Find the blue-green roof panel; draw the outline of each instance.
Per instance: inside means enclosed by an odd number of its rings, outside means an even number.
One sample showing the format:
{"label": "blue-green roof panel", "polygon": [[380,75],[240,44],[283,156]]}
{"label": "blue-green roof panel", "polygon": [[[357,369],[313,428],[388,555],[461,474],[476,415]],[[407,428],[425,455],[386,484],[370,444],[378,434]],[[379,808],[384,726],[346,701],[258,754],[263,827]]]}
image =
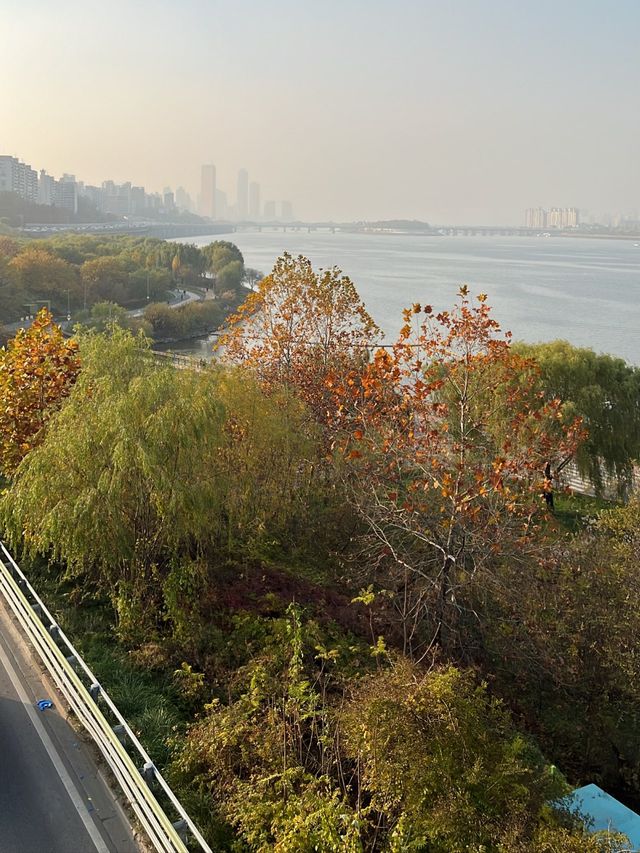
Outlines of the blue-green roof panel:
{"label": "blue-green roof panel", "polygon": [[628,837],[633,851],[640,851],[640,816],[593,783],[574,790],[563,802],[568,804],[570,809],[577,809],[584,816],[593,820],[589,828],[593,832],[605,830],[610,830],[623,833]]}

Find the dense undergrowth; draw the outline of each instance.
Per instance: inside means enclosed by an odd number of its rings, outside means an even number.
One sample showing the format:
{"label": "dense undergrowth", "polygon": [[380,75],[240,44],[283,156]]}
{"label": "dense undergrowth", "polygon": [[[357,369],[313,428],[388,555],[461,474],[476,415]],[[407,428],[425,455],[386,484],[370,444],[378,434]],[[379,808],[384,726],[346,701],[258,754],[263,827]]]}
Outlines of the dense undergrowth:
{"label": "dense undergrowth", "polygon": [[[191,626],[204,625],[204,633],[179,627],[165,612],[158,613],[153,636],[146,642],[113,641],[117,617],[108,599],[83,592],[83,585],[65,578],[63,570],[35,561],[29,566],[32,580],[217,850],[270,849],[269,834],[245,823],[243,803],[252,814],[275,806],[284,791],[253,793],[246,786],[238,790],[238,802],[229,785],[215,794],[210,781],[215,764],[202,751],[209,743],[217,762],[225,742],[229,749],[227,761],[240,747],[249,769],[258,769],[265,757],[247,751],[249,731],[255,731],[260,746],[269,741],[268,725],[276,725],[276,741],[283,721],[268,722],[278,701],[292,702],[286,679],[297,665],[294,699],[305,707],[288,714],[313,720],[318,715],[318,690],[325,691],[323,701],[347,696],[351,687],[369,673],[373,687],[387,698],[391,685],[374,685],[380,675],[397,666],[399,650],[377,638],[387,616],[383,607],[372,615],[367,594],[352,604],[345,589],[339,593],[332,569],[324,576],[318,567],[302,573],[298,562],[293,566],[256,561],[229,561],[216,569],[219,586],[203,599],[185,617]],[[599,754],[589,776],[586,754],[577,754],[586,741],[597,732],[597,703],[584,705],[572,690],[564,701],[551,681],[536,688],[532,672],[512,683],[515,670],[502,671],[498,660],[493,661],[488,696],[505,696],[519,722],[543,743],[548,760],[557,761],[576,783],[596,778],[633,803],[632,785],[626,780],[616,787],[613,776],[600,777],[606,755]],[[301,780],[292,778],[288,800],[294,804],[280,818],[310,839],[327,816],[321,813],[332,786],[290,798]],[[373,843],[362,825],[353,837],[335,835],[335,823],[315,838],[320,850],[369,849]],[[572,508],[571,528],[577,517],[583,530],[594,522],[594,502],[580,497],[565,499]],[[504,849],[571,850],[569,837],[554,843],[562,846],[505,847]],[[562,776],[556,776],[550,790],[563,791]],[[310,809],[309,823],[297,824],[298,816]],[[441,671],[436,654],[426,671]],[[363,698],[357,699],[356,721],[365,708]],[[479,684],[481,668],[473,667],[472,683]],[[262,814],[271,825],[276,820],[276,811]],[[308,849],[283,840],[283,849]],[[415,685],[416,673],[407,674],[403,683]],[[443,842],[442,850],[457,849],[451,839]],[[442,821],[461,821],[447,811]],[[551,518],[554,535],[564,535]],[[232,730],[241,741],[228,743]],[[248,842],[245,848],[233,828]],[[486,784],[486,766],[482,772],[482,784]],[[400,699],[407,689],[398,685]],[[399,724],[394,710],[393,727]],[[486,725],[486,709],[480,713]]]}
{"label": "dense undergrowth", "polygon": [[[557,853],[619,850],[619,838],[587,836],[579,818],[556,806],[572,785],[595,781],[634,804],[640,796],[640,753],[635,736],[640,718],[640,585],[637,578],[639,501],[617,506],[556,494],[555,516],[547,510],[549,460],[571,456],[586,433],[579,415],[548,394],[536,363],[513,353],[492,322],[483,294],[472,308],[463,289],[458,307],[434,318],[429,306],[412,306],[395,350],[362,356],[374,327],[360,305],[350,313],[356,291],[335,269],[317,277],[307,261],[285,257],[229,326],[228,353],[241,363],[182,372],[155,362],[146,339],[116,327],[78,336],[81,371],[72,377],[57,371],[58,403],[30,417],[47,362],[13,352],[9,377],[34,389],[20,425],[25,440],[3,443],[7,486],[0,501],[0,524],[44,598],[218,851],[309,851]],[[275,338],[253,352],[245,324],[268,316]],[[301,331],[291,324],[297,310],[304,318]]]}

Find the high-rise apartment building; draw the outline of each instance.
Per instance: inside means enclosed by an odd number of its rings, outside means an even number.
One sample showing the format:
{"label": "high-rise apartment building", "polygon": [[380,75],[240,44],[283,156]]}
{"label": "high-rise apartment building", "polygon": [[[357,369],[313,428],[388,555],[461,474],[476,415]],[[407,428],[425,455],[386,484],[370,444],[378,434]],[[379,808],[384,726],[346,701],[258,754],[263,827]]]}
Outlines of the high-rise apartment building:
{"label": "high-rise apartment building", "polygon": [[37,203],[41,205],[53,205],[56,203],[58,182],[43,169],[40,173],[38,184],[38,196]]}
{"label": "high-rise apartment building", "polygon": [[38,200],[38,176],[36,170],[32,169],[30,165],[20,162],[17,158],[6,155],[0,155],[0,191],[6,191],[16,193],[19,197],[36,204]]}
{"label": "high-rise apartment building", "polygon": [[531,228],[537,228],[542,229],[546,228],[547,220],[547,213],[545,209],[541,208],[531,208],[526,210],[525,215],[525,226]]}
{"label": "high-rise apartment building", "polygon": [[146,195],[144,187],[138,186],[132,186],[130,196],[130,212],[132,215],[143,216],[145,212],[147,205]]}
{"label": "high-rise apartment building", "polygon": [[248,174],[245,169],[240,169],[238,173],[237,186],[237,219],[240,221],[244,221],[248,218],[249,200],[249,189]]}
{"label": "high-rise apartment building", "polygon": [[276,205],[275,201],[265,201],[264,212],[264,219],[269,222],[275,221],[276,217]]}
{"label": "high-rise apartment building", "polygon": [[103,210],[114,215],[123,216],[131,215],[132,210],[132,188],[130,182],[120,185],[115,184],[112,180],[103,181]]}
{"label": "high-rise apartment building", "polygon": [[567,228],[577,227],[579,224],[579,212],[578,208],[573,207],[564,209],[565,215],[563,227],[569,227]]}
{"label": "high-rise apartment building", "polygon": [[99,211],[103,211],[103,192],[102,188],[91,185],[84,185],[82,192],[82,194]]}
{"label": "high-rise apartment building", "polygon": [[10,157],[6,155],[2,155],[0,158],[0,192],[13,192],[13,163],[15,158]]}
{"label": "high-rise apartment building", "polygon": [[45,170],[41,170],[38,182],[37,204],[42,205],[55,206],[69,210],[74,214],[78,212],[79,185],[74,175],[64,174],[60,181],[47,174]]}
{"label": "high-rise apartment building", "polygon": [[256,221],[260,219],[261,206],[260,199],[260,184],[256,182],[251,182],[249,185],[249,216],[251,220]]}
{"label": "high-rise apartment building", "polygon": [[281,201],[281,220],[285,222],[289,222],[293,221],[293,212],[292,205],[290,201]]}
{"label": "high-rise apartment building", "polygon": [[549,228],[558,229],[562,227],[562,222],[563,214],[561,208],[551,208],[547,214],[547,225]]}
{"label": "high-rise apartment building", "polygon": [[579,222],[579,213],[578,209],[574,207],[568,208],[561,208],[555,207],[548,210],[541,208],[531,208],[526,210],[525,215],[525,225],[530,228],[549,229],[557,229],[574,228],[578,226]]}
{"label": "high-rise apartment building", "polygon": [[201,177],[200,210],[201,215],[214,219],[216,218],[216,169],[214,164],[206,164],[202,166]]}
{"label": "high-rise apartment building", "polygon": [[78,212],[78,186],[74,175],[65,173],[58,183],[58,202],[59,206],[68,210],[75,214]]}

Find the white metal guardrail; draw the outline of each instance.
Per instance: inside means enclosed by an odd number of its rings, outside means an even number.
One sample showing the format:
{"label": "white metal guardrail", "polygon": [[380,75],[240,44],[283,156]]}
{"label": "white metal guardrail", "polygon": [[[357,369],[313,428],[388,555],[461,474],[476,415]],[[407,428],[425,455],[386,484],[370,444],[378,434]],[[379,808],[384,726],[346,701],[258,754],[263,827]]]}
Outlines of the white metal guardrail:
{"label": "white metal guardrail", "polygon": [[[591,496],[596,495],[596,490],[592,482],[582,476],[575,461],[571,461],[563,469],[559,478],[560,484],[580,494]],[[609,474],[602,464],[602,498],[613,500],[619,499],[620,495],[619,483],[617,478]],[[627,498],[634,494],[640,494],[640,466],[633,464],[628,483],[624,483],[624,488],[622,492]]]}
{"label": "white metal guardrail", "polygon": [[[102,753],[155,849],[164,853],[187,853],[190,839],[204,853],[213,852],[113,702],[55,620],[5,546],[0,541],[0,591],[59,689]],[[157,786],[169,803],[176,817],[172,820],[151,789]],[[109,722],[101,705],[116,722]]]}
{"label": "white metal guardrail", "polygon": [[169,351],[153,351],[153,355],[156,360],[161,363],[168,363],[180,369],[188,369],[198,371],[205,369],[209,364],[208,360],[203,358],[199,358]]}

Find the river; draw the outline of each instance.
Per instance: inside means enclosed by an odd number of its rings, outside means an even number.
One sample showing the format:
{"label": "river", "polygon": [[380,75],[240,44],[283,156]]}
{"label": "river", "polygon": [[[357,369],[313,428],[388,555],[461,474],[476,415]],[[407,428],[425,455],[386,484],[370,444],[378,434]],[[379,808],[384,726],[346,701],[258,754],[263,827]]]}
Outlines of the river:
{"label": "river", "polygon": [[[604,239],[537,237],[467,237],[289,231],[257,230],[190,239],[195,245],[204,245],[215,239],[227,239],[237,244],[244,256],[246,265],[267,273],[280,253],[305,254],[316,267],[339,266],[353,281],[372,316],[391,340],[401,326],[401,310],[415,302],[429,303],[438,311],[452,306],[459,286],[467,283],[472,293],[486,292],[496,320],[517,339],[532,342],[565,339],[576,345],[619,356],[640,366],[640,241]],[[203,340],[178,345],[173,349],[206,357],[210,352],[211,342]]]}

